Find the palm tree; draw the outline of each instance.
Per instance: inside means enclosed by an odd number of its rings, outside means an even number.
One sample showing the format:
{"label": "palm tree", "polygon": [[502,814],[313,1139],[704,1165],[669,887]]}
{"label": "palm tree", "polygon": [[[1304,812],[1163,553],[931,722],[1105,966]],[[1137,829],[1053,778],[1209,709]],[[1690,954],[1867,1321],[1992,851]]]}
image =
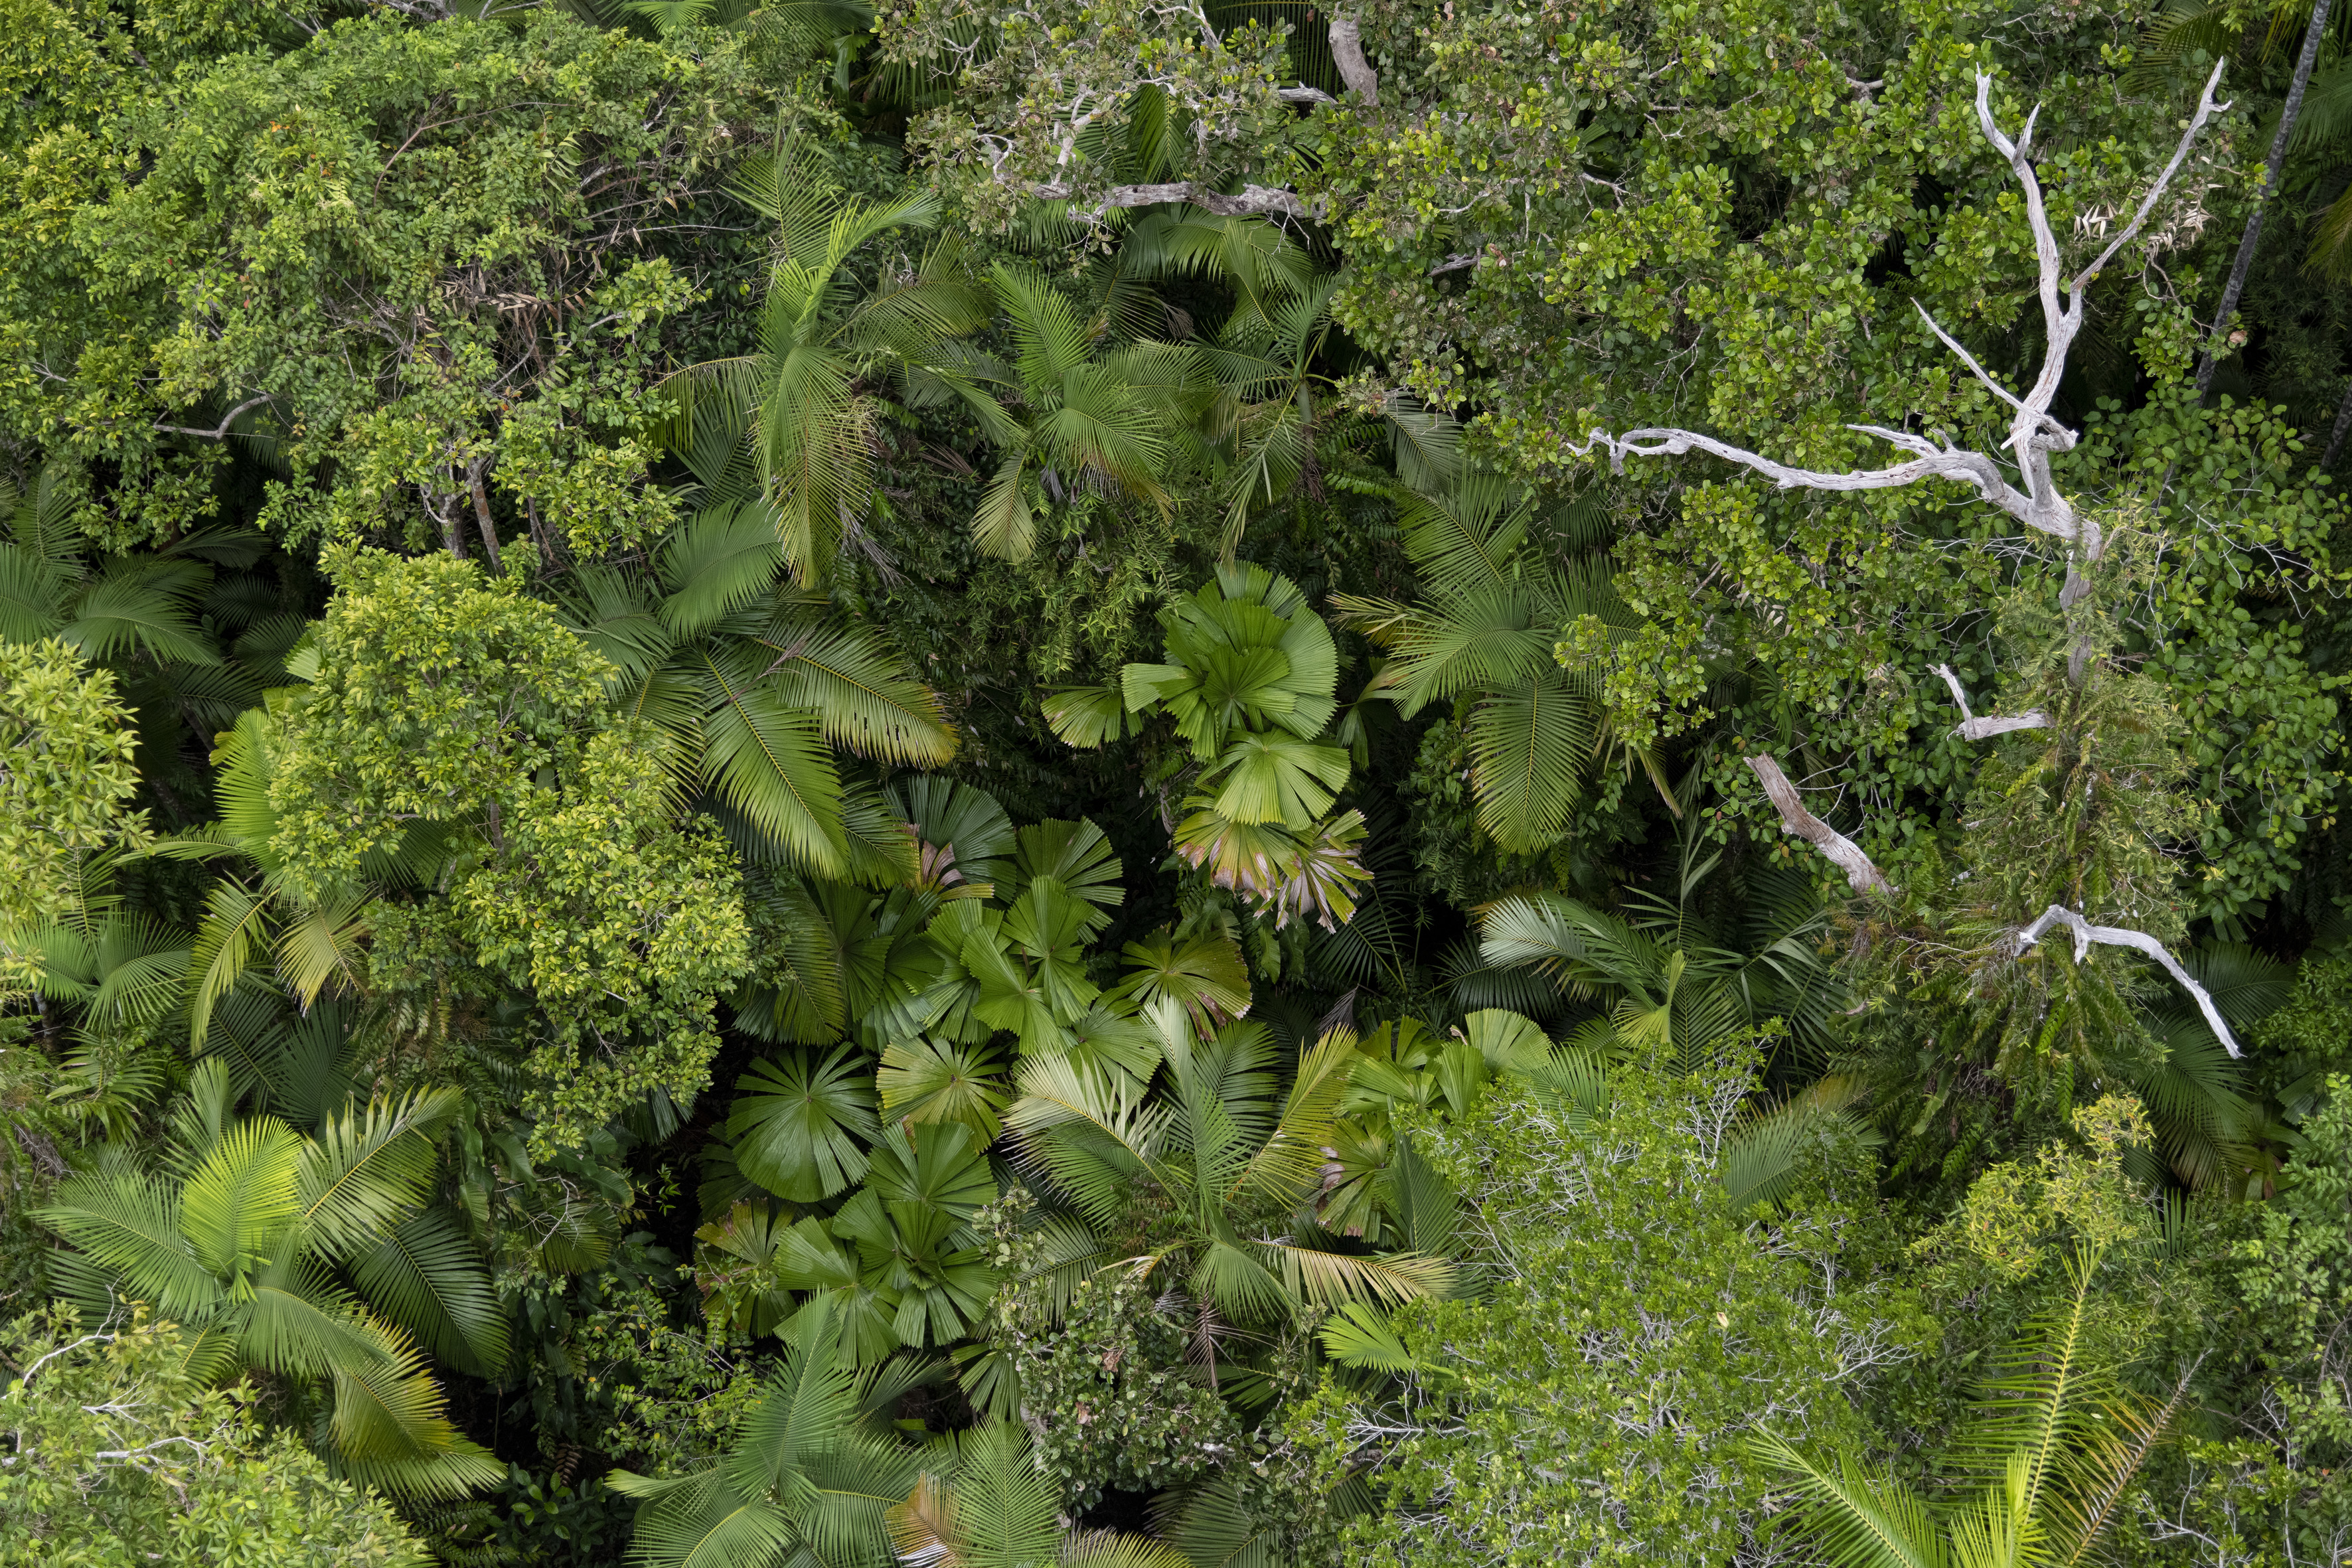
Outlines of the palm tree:
{"label": "palm tree", "polygon": [[114,887],[114,869],[131,855],[111,847],[79,857],[67,908],[34,929],[1,931],[11,961],[26,971],[25,985],[41,1003],[48,1023],[69,1041],[60,1082],[49,1096],[49,1118],[126,1141],[134,1134],[144,1106],[166,1087],[163,1068],[143,1047],[148,1031],[166,1026],[182,1005],[191,952],[190,934],[152,916],[126,910]]}
{"label": "palm tree", "polygon": [[1098,747],[1148,715],[1165,714],[1202,769],[1175,834],[1175,850],[1221,886],[1235,888],[1273,909],[1279,923],[1310,915],[1330,929],[1353,916],[1357,890],[1370,879],[1360,859],[1365,826],[1360,811],[1331,809],[1351,773],[1349,752],[1333,742],[1338,654],[1328,627],[1291,581],[1253,563],[1227,563],[1191,597],[1176,601],[1161,613],[1165,662],[1126,664],[1117,684],[1058,689],[1044,704],[1055,736],[1074,745]]}
{"label": "palm tree", "polygon": [[[1640,913],[1632,917],[1596,910],[1559,894],[1513,896],[1481,910],[1480,957],[1494,971],[1532,970],[1574,1003],[1607,1009],[1567,1025],[1562,1049],[1537,1066],[1534,1076],[1551,1087],[1572,1086],[1577,1095],[1605,1093],[1611,1066],[1627,1061],[1673,1074],[1699,1071],[1718,1053],[1785,1031],[1805,1054],[1819,1057],[1829,1050],[1844,986],[1814,946],[1826,915],[1811,879],[1795,871],[1750,870],[1727,917],[1705,918],[1696,896],[1720,856],[1693,865],[1696,836],[1685,834],[1678,899],[1633,896]],[[1832,1131],[1866,1144],[1878,1142],[1852,1114],[1868,1087],[1855,1073],[1831,1072],[1782,1094],[1759,1093],[1746,1100],[1718,1149],[1719,1179],[1737,1205],[1775,1202],[1785,1196],[1800,1173],[1805,1150]]]}
{"label": "palm tree", "polygon": [[[1652,749],[1619,733],[1606,717],[1594,656],[1640,624],[1611,586],[1614,563],[1595,547],[1606,521],[1585,500],[1540,517],[1533,502],[1490,476],[1472,473],[1437,495],[1400,491],[1405,547],[1424,584],[1424,598],[1412,605],[1350,595],[1333,596],[1343,621],[1391,654],[1370,689],[1410,716],[1434,701],[1471,702],[1466,722],[1477,822],[1499,847],[1517,853],[1542,850],[1558,840],[1585,782],[1620,754],[1628,772],[1638,761],[1677,816],[1681,812]],[[1598,640],[1568,667],[1557,656],[1564,627]]]}
{"label": "palm tree", "polygon": [[958,740],[939,700],[874,628],[836,615],[822,598],[796,590],[783,572],[793,560],[777,510],[757,501],[719,502],[699,512],[664,543],[651,582],[612,567],[590,567],[579,573],[565,600],[573,626],[617,668],[610,704],[619,716],[651,723],[675,772],[702,783],[763,854],[824,877],[889,884],[912,875],[912,847],[878,792],[844,780],[831,748],[910,768],[941,765],[954,755]]}
{"label": "palm tree", "polygon": [[202,531],[156,552],[107,558],[93,569],[81,556],[85,541],[70,524],[71,501],[51,468],[45,467],[24,494],[0,493],[0,502],[10,503],[9,541],[0,546],[0,641],[32,642],[54,636],[93,661],[131,653],[192,666],[218,666],[221,655],[193,613],[194,602],[212,582],[213,571],[201,558],[225,531]]}
{"label": "palm tree", "polygon": [[1690,1070],[1708,1050],[1738,1035],[1781,1026],[1811,1050],[1826,1050],[1843,987],[1815,947],[1827,916],[1813,883],[1798,872],[1751,871],[1729,918],[1704,919],[1696,896],[1720,857],[1690,866],[1694,837],[1685,835],[1685,854],[1677,900],[1634,893],[1633,916],[1601,910],[1561,894],[1513,895],[1480,910],[1479,956],[1492,971],[1530,970],[1574,1002],[1606,1005],[1607,1012],[1571,1026],[1565,1043],[1612,1057],[1638,1056],[1670,1070]]}
{"label": "palm tree", "polygon": [[760,1568],[798,1561],[829,1568],[868,1563],[889,1554],[888,1510],[913,1493],[921,1472],[920,1455],[894,1440],[884,1421],[898,1398],[923,1373],[904,1363],[856,1371],[845,1358],[827,1304],[821,1298],[803,1311],[791,1331],[782,1360],[759,1405],[742,1419],[728,1454],[715,1463],[677,1477],[652,1478],[617,1469],[607,1478],[612,1489],[638,1500],[632,1560],[653,1568]]}
{"label": "palm tree", "polygon": [[1224,519],[1221,552],[1229,560],[1238,549],[1254,510],[1280,502],[1302,481],[1315,490],[1318,463],[1317,440],[1328,412],[1323,399],[1331,383],[1315,369],[1333,330],[1328,307],[1342,280],[1334,273],[1263,301],[1244,294],[1244,304],[1229,317],[1217,342],[1202,351],[1220,388],[1212,425],[1218,442]]}
{"label": "palm tree", "polygon": [[859,276],[866,247],[895,229],[929,227],[937,219],[937,202],[929,193],[910,192],[877,204],[840,195],[826,188],[787,148],[746,159],[732,193],[774,225],[774,253],[754,349],[747,354],[698,363],[678,377],[677,412],[665,435],[715,500],[731,500],[756,489],[785,563],[803,588],[822,581],[840,540],[871,493],[874,441],[882,405],[873,387],[877,377],[929,362],[942,341],[983,326],[987,314],[977,291],[953,278],[952,247],[935,247],[909,266],[882,265],[871,282]]}
{"label": "palm tree", "polygon": [[1020,1074],[1022,1095],[1006,1115],[1024,1152],[1102,1237],[1141,1247],[1118,1265],[1142,1278],[1164,1277],[1231,1321],[1263,1322],[1290,1319],[1307,1306],[1357,1300],[1397,1301],[1446,1292],[1453,1272],[1446,1260],[1409,1252],[1367,1255],[1349,1251],[1313,1221],[1311,1207],[1357,1050],[1352,1034],[1335,1030],[1303,1054],[1288,1093],[1276,1107],[1271,1037],[1261,1025],[1236,1022],[1202,1035],[1178,1000],[1165,997],[1146,1012],[1169,1076],[1170,1098],[1149,1103],[1117,1075],[1062,1058],[1028,1062]]}
{"label": "palm tree", "polygon": [[999,262],[992,273],[995,294],[1005,313],[1015,353],[1010,363],[974,349],[939,356],[928,369],[967,405],[1000,458],[971,524],[974,542],[984,553],[1017,563],[1034,550],[1037,514],[1089,489],[1128,497],[1168,511],[1174,501],[1162,481],[1170,449],[1170,436],[1202,385],[1200,365],[1192,352],[1174,344],[1147,341],[1104,352],[1097,335],[1081,321],[1073,303],[1041,276],[1009,262]]}
{"label": "palm tree", "polygon": [[[195,1352],[215,1373],[239,1365],[331,1391],[321,1428],[326,1452],[355,1480],[416,1496],[451,1496],[499,1480],[504,1469],[446,1419],[443,1396],[416,1344],[420,1338],[487,1372],[504,1360],[506,1325],[485,1273],[446,1216],[422,1208],[437,1156],[432,1135],[457,1112],[457,1092],[436,1089],[346,1110],[309,1137],[273,1115],[233,1117],[228,1066],[217,1057],[198,1064],[157,1169],[126,1155],[65,1182],[37,1217],[77,1247],[51,1264],[65,1295],[100,1318],[122,1300],[138,1299],[199,1333]],[[336,1279],[339,1268],[358,1286],[359,1296]]]}
{"label": "palm tree", "polygon": [[1075,1531],[1063,1524],[1056,1490],[1034,1457],[1027,1430],[1000,1420],[953,1434],[923,1457],[923,1471],[911,1495],[888,1510],[887,1519],[897,1560],[909,1568],[1191,1568],[1194,1560],[1147,1538],[1104,1531]]}
{"label": "palm tree", "polygon": [[[1391,1233],[1410,1237],[1412,1230],[1400,1219],[1400,1199],[1406,1171],[1426,1173],[1396,1130],[1400,1113],[1433,1113],[1450,1118],[1467,1114],[1487,1083],[1501,1073],[1530,1073],[1549,1065],[1554,1044],[1533,1019],[1502,1009],[1480,1009],[1443,1036],[1411,1016],[1375,1026],[1359,1042],[1347,1091],[1342,1095],[1320,1182],[1318,1215],[1331,1231],[1379,1243]],[[1416,1238],[1406,1243],[1416,1250],[1429,1250]]]}
{"label": "palm tree", "polygon": [[1955,1444],[1963,1490],[1948,1503],[1925,1498],[1892,1472],[1874,1474],[1851,1452],[1817,1457],[1769,1434],[1757,1443],[1762,1456],[1789,1471],[1798,1501],[1784,1528],[1796,1534],[1832,1568],[2024,1568],[2087,1562],[2122,1509],[2130,1486],[2179,1412],[2186,1384],[2163,1405],[2137,1394],[2090,1355],[2085,1331],[2091,1285],[2101,1254],[2086,1247],[2069,1258],[2070,1296],[2002,1354],[1975,1415]]}
{"label": "palm tree", "polygon": [[[1253,515],[1286,501],[1301,485],[1319,498],[1320,441],[1336,426],[1362,425],[1364,416],[1339,397],[1332,360],[1345,355],[1328,310],[1340,281],[1337,274],[1318,274],[1307,251],[1277,227],[1246,217],[1213,216],[1198,208],[1178,205],[1136,214],[1114,212],[1087,219],[1032,217],[1027,237],[1038,250],[1067,249],[1108,230],[1117,241],[1079,272],[1076,295],[1088,337],[1142,344],[1165,337],[1199,341],[1195,354],[1205,379],[1183,401],[1194,426],[1169,429],[1171,442],[1197,451],[1209,466],[1224,518],[1220,554],[1232,560]],[[1427,414],[1400,396],[1391,396],[1377,416],[1394,441],[1400,471],[1413,484],[1436,484],[1453,473],[1458,430],[1450,419]],[[1162,297],[1157,286],[1171,280],[1207,282],[1231,294],[1232,307],[1210,331]],[[1120,153],[1130,179],[1143,183],[1165,177],[1164,161],[1150,136],[1131,136]]]}

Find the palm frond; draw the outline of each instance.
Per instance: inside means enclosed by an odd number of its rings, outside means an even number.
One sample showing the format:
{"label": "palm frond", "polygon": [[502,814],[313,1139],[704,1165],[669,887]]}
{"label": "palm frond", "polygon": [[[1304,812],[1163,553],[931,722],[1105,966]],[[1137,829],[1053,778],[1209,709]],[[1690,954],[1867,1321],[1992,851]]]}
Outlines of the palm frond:
{"label": "palm frond", "polygon": [[444,1211],[432,1208],[401,1222],[374,1250],[353,1258],[352,1279],[376,1310],[413,1335],[437,1358],[482,1375],[493,1374],[503,1365],[508,1336],[506,1314],[473,1247]]}
{"label": "palm frond", "polygon": [[1453,1291],[1455,1275],[1451,1262],[1403,1251],[1370,1257],[1346,1255],[1280,1239],[1262,1238],[1247,1244],[1280,1269],[1286,1287],[1292,1294],[1322,1306],[1350,1300],[1396,1303],[1423,1298],[1443,1298]]}
{"label": "palm frond", "polygon": [[216,1275],[232,1280],[232,1290],[241,1294],[247,1275],[278,1253],[299,1210],[296,1179],[304,1141],[276,1118],[257,1116],[225,1129],[198,1163],[181,1192],[180,1226],[200,1260]]}
{"label": "palm frond", "polygon": [[1830,1568],[1954,1568],[1943,1534],[1927,1503],[1894,1477],[1871,1477],[1852,1457],[1841,1454],[1826,1468],[1780,1438],[1765,1433],[1752,1440],[1757,1453],[1768,1463],[1793,1473],[1799,1500],[1796,1522]]}
{"label": "palm frond", "polygon": [[845,852],[840,842],[842,785],[815,716],[769,689],[746,689],[711,667],[710,704],[702,721],[705,735],[704,776],[714,791],[799,866],[820,874],[835,875],[847,871]]}
{"label": "palm frond", "polygon": [[940,767],[953,758],[959,742],[939,695],[919,679],[873,629],[845,625],[772,629],[761,640],[777,655],[763,677],[783,700],[813,711],[828,740],[858,754],[908,767]]}
{"label": "palm frond", "polygon": [[1591,752],[1596,729],[1590,699],[1564,671],[1553,670],[1481,698],[1467,725],[1478,825],[1505,849],[1521,853],[1541,850],[1558,838],[1576,797],[1580,765]]}
{"label": "palm frond", "polygon": [[[663,542],[660,574],[669,591],[656,614],[671,635],[688,637],[708,630],[728,615],[753,604],[768,594],[783,562],[783,547],[777,536],[777,521],[768,507],[759,501],[732,501],[704,508]],[[637,652],[639,642],[651,642],[623,619],[598,628],[607,639],[620,642],[625,652]]]}
{"label": "palm frond", "polygon": [[331,1257],[355,1250],[373,1243],[404,1213],[423,1201],[437,1155],[433,1137],[457,1115],[465,1101],[462,1090],[446,1088],[415,1090],[397,1100],[378,1100],[325,1121],[316,1139],[304,1143],[299,1165],[299,1188],[304,1228]]}
{"label": "palm frond", "polygon": [[221,1283],[200,1261],[181,1229],[178,1194],[170,1184],[143,1175],[118,1173],[76,1178],[59,1186],[55,1202],[35,1212],[36,1217],[110,1271],[121,1275],[136,1291],[151,1298],[161,1310],[184,1321],[199,1321],[221,1298]]}

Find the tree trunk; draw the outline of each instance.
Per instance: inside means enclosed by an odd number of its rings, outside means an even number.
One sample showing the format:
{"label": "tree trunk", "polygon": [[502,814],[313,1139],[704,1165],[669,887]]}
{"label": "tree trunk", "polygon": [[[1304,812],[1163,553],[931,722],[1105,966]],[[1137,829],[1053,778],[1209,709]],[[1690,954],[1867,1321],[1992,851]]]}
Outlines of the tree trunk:
{"label": "tree trunk", "polygon": [[2200,402],[2207,396],[2228,331],[2258,247],[2265,211],[2281,185],[2284,159],[2330,11],[2330,0],[2315,0],[2266,165],[2264,181],[2246,226],[2195,380]]}
{"label": "tree trunk", "polygon": [[441,525],[446,546],[456,560],[464,561],[468,558],[458,512],[463,499],[455,492],[442,490],[436,487],[423,487],[427,512]]}
{"label": "tree trunk", "polygon": [[468,468],[467,477],[478,523],[491,572],[495,575],[503,572],[499,548],[486,489],[485,475],[490,459],[485,457],[478,459]]}
{"label": "tree trunk", "polygon": [[1347,89],[1359,96],[1366,107],[1377,107],[1378,75],[1369,64],[1361,50],[1360,25],[1353,17],[1335,14],[1329,22],[1328,37],[1336,67]]}
{"label": "tree trunk", "polygon": [[2348,430],[2352,430],[2352,383],[2347,383],[2346,394],[2334,424],[2330,440],[2319,465],[2323,472],[2331,469],[2344,445]]}

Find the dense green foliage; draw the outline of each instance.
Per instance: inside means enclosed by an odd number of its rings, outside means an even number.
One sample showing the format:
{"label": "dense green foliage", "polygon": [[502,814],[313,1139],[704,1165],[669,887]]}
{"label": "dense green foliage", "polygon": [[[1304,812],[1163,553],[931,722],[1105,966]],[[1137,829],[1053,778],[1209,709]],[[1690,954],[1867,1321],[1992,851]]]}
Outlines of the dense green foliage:
{"label": "dense green foliage", "polygon": [[1087,0],[565,0],[451,8],[436,0],[0,0],[0,1563],[1220,1568],[1647,1563],[1935,1568],[2352,1562],[2352,872],[2342,826],[2352,662],[2352,16],[2285,0],[1634,0],[1121,6]]}

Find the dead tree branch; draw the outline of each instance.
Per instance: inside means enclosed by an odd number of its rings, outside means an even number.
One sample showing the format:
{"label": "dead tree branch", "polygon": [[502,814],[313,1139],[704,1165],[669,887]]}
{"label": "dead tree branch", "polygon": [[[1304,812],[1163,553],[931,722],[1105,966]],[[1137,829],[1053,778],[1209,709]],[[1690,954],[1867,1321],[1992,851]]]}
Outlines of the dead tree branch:
{"label": "dead tree branch", "polygon": [[1744,759],[1759,778],[1779,814],[1785,830],[1810,842],[1845,872],[1850,886],[1856,894],[1874,891],[1889,895],[1894,890],[1864,850],[1805,807],[1799,793],[1772,757],[1759,753]]}
{"label": "dead tree branch", "polygon": [[54,1178],[68,1174],[69,1166],[47,1135],[26,1123],[20,1122],[15,1129],[16,1140],[41,1172]]}
{"label": "dead tree branch", "polygon": [[229,410],[216,427],[210,430],[175,426],[157,425],[151,426],[156,433],[180,435],[200,439],[217,441],[226,439],[235,420],[252,409],[275,401],[276,395],[264,394],[246,400]]}
{"label": "dead tree branch", "polygon": [[2034,242],[2047,348],[2034,384],[2022,396],[2005,390],[1921,307],[1931,331],[2015,412],[2003,448],[2012,453],[2022,486],[2012,485],[1994,457],[1876,426],[1848,426],[1915,454],[1915,460],[1881,469],[1830,473],[1790,467],[1710,437],[1671,427],[1643,428],[1617,437],[1597,428],[1584,444],[1569,447],[1581,457],[1598,447],[1608,451],[1612,470],[1622,474],[1625,457],[1675,456],[1696,449],[1748,468],[1784,488],[1850,492],[1904,487],[1931,478],[1965,483],[2026,526],[2080,546],[2085,559],[2097,560],[2104,545],[2095,523],[2078,515],[2054,485],[2050,470],[2051,454],[2071,450],[2079,437],[2051,414],[2073,342],[2083,326],[2089,285],[2142,229],[2211,116],[2228,107],[2213,98],[2223,67],[2217,64],[2169,162],[2150,185],[2129,224],[2121,228],[2095,258],[2071,277],[2065,275],[2031,155],[2037,106],[2013,141],[2000,131],[1990,106],[1991,76],[1979,72],[1976,107],[1985,139],[2004,157],[2021,185]]}
{"label": "dead tree branch", "polygon": [[[1186,202],[1216,216],[1315,220],[1320,212],[1294,193],[1278,188],[1246,184],[1238,195],[1212,191],[1192,181],[1115,186],[1093,197],[1095,211],[1139,207],[1174,202]],[[1378,75],[1363,56],[1360,23],[1350,16],[1334,15],[1328,26],[1328,38],[1333,58],[1346,89],[1365,108],[1378,107]],[[1274,89],[1278,101],[1295,107],[1339,106],[1341,100],[1320,89],[1302,84]],[[1030,186],[1032,195],[1045,201],[1072,199],[1074,187],[1066,182],[1049,182]]]}
{"label": "dead tree branch", "polygon": [[2306,25],[2305,35],[2266,162],[2263,181],[2250,214],[2209,335],[2195,373],[2195,383],[2200,400],[2208,395],[2231,323],[2259,246],[2267,207],[2280,187],[2284,162],[2328,20],[2331,0],[2316,0]]}
{"label": "dead tree branch", "polygon": [[491,459],[486,456],[475,459],[467,469],[466,479],[491,573],[496,575],[503,572],[499,548],[484,479]]}
{"label": "dead tree branch", "polygon": [[2054,903],[2018,934],[2019,950],[2034,945],[2053,924],[2063,924],[2074,932],[2075,962],[2082,963],[2093,943],[2128,947],[2155,959],[2194,999],[2210,1027],[2232,1059],[2242,1055],[2233,1037],[2205,988],[2153,937],[2127,929],[2090,924],[2081,913]]}
{"label": "dead tree branch", "polygon": [[1953,731],[1967,740],[1976,741],[2008,732],[2050,727],[2046,716],[2037,710],[2031,710],[2021,715],[2003,717],[1973,715],[1962,685],[1948,665],[1939,664],[1930,668],[1943,679],[1963,715],[1963,722]]}
{"label": "dead tree branch", "polygon": [[[1276,188],[1246,184],[1238,195],[1213,192],[1192,181],[1115,186],[1097,197],[1097,209],[1138,207],[1184,201],[1219,216],[1276,216],[1312,220],[1317,215],[1313,208],[1295,194]],[[1067,184],[1055,183],[1034,186],[1031,194],[1044,200],[1069,200],[1074,191]]]}

